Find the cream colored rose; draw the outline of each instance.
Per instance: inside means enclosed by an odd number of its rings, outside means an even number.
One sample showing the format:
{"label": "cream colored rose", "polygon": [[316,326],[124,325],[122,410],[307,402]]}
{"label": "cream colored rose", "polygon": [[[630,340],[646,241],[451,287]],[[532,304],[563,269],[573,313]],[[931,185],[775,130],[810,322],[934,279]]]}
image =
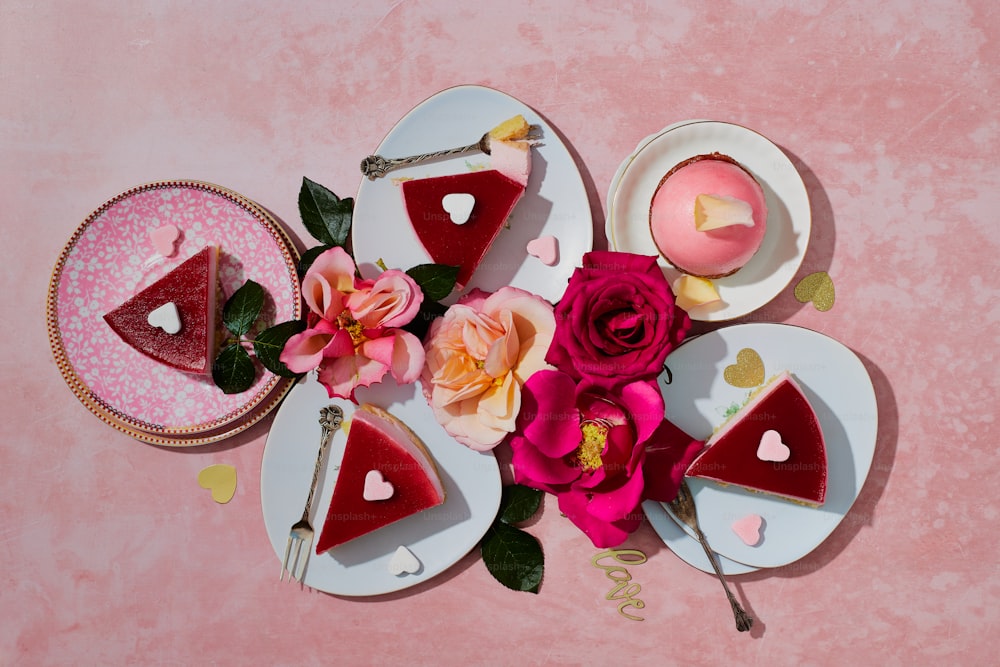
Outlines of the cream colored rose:
{"label": "cream colored rose", "polygon": [[431,325],[425,345],[426,359],[422,376],[423,390],[436,418],[449,434],[472,449],[486,451],[499,444],[515,427],[515,421],[521,406],[521,386],[536,371],[550,367],[544,360],[555,329],[553,307],[542,298],[518,288],[505,287],[492,294],[476,290],[464,297]]}

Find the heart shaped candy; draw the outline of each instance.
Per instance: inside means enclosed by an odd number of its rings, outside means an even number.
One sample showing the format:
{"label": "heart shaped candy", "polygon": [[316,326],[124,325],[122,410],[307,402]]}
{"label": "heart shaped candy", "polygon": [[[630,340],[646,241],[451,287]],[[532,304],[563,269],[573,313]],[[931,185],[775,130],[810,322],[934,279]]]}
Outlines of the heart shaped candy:
{"label": "heart shaped candy", "polygon": [[527,244],[526,249],[529,254],[537,258],[543,263],[549,266],[556,264],[558,260],[558,240],[553,236],[543,236],[532,240]]}
{"label": "heart shaped candy", "polygon": [[147,316],[147,321],[151,326],[160,328],[169,334],[175,334],[179,332],[181,328],[181,322],[178,309],[174,302],[167,302],[150,312]]}
{"label": "heart shaped candy", "polygon": [[475,199],[473,195],[466,193],[452,193],[445,195],[442,199],[442,206],[446,212],[450,215],[451,220],[454,224],[461,225],[465,224],[469,219],[475,204]]}
{"label": "heart shaped candy", "polygon": [[806,276],[798,282],[794,290],[794,294],[797,300],[802,303],[812,303],[817,310],[823,312],[830,310],[834,306],[835,298],[835,290],[833,282],[828,273],[824,271],[819,271]]}
{"label": "heart shaped candy", "polygon": [[198,476],[198,483],[203,488],[211,490],[211,494],[214,501],[221,504],[228,503],[234,496],[237,484],[236,468],[230,465],[220,464],[215,464],[202,469]]}
{"label": "heart shaped candy", "polygon": [[782,442],[780,433],[774,430],[766,430],[762,436],[757,451],[757,458],[763,461],[782,462],[788,460],[790,453],[790,448]]}
{"label": "heart shaped candy", "polygon": [[760,515],[754,514],[749,514],[731,524],[731,527],[734,532],[743,542],[749,546],[757,546],[762,542],[763,532],[763,519]]}
{"label": "heart shaped candy", "polygon": [[371,470],[366,474],[363,494],[363,498],[368,501],[372,501],[385,500],[391,498],[394,493],[394,488],[392,484],[385,479],[380,471],[376,470]]}
{"label": "heart shaped candy", "polygon": [[170,257],[176,253],[176,243],[180,235],[178,228],[173,225],[164,225],[149,232],[150,238],[157,253],[165,257]]}
{"label": "heart shaped candy", "polygon": [[388,571],[392,574],[398,576],[405,574],[416,574],[421,568],[421,563],[411,551],[404,546],[400,545],[390,560],[388,566]]}
{"label": "heart shaped candy", "polygon": [[724,370],[723,375],[725,381],[732,386],[742,388],[750,388],[758,386],[764,382],[764,364],[759,354],[751,348],[744,348],[738,351],[735,364],[727,366]]}

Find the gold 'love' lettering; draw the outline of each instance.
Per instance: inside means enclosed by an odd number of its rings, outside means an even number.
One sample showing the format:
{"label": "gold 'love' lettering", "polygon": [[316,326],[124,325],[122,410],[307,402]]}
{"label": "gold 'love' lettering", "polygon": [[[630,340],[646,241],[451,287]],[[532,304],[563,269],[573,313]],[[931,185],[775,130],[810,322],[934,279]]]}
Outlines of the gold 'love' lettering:
{"label": "gold 'love' lettering", "polygon": [[[594,555],[591,560],[592,565],[604,571],[607,578],[616,583],[605,597],[610,601],[618,601],[617,609],[621,615],[631,620],[641,621],[645,618],[625,612],[626,608],[637,609],[642,609],[646,607],[644,601],[636,597],[641,591],[641,585],[637,583],[631,583],[632,578],[625,565],[637,565],[647,562],[645,554],[637,550],[618,550],[610,549]],[[606,558],[610,558],[617,564],[600,562]]]}

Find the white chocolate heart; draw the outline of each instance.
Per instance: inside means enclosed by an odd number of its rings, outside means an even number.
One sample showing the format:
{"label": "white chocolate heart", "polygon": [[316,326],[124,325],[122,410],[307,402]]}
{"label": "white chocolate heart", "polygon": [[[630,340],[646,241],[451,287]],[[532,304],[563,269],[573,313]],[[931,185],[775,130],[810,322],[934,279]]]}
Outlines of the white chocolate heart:
{"label": "white chocolate heart", "polygon": [[527,244],[526,249],[529,254],[537,258],[543,263],[549,266],[556,264],[558,260],[558,240],[553,236],[543,236],[532,240]]}
{"label": "white chocolate heart", "polygon": [[452,222],[458,225],[463,225],[469,220],[475,204],[475,199],[473,195],[466,193],[452,193],[445,195],[442,199],[442,206],[449,215]]}
{"label": "white chocolate heart", "polygon": [[724,195],[700,194],[695,199],[695,226],[698,231],[707,231],[737,225],[750,227],[754,226],[753,215],[753,210],[750,204],[738,198]]}
{"label": "white chocolate heart", "polygon": [[766,430],[762,436],[757,451],[757,458],[763,461],[782,462],[787,460],[790,455],[790,448],[782,442],[780,434],[774,430]]}
{"label": "white chocolate heart", "polygon": [[151,326],[160,328],[169,334],[177,334],[181,329],[181,322],[178,310],[174,302],[167,302],[150,312],[147,317],[147,321]]}
{"label": "white chocolate heart", "polygon": [[366,474],[363,494],[363,498],[367,501],[372,501],[385,500],[391,498],[394,493],[394,488],[390,481],[385,480],[381,472],[377,470],[371,470]]}
{"label": "white chocolate heart", "polygon": [[416,574],[421,568],[421,563],[411,551],[404,546],[400,545],[390,560],[388,566],[388,571],[395,576],[399,576],[403,574]]}
{"label": "white chocolate heart", "polygon": [[734,522],[731,527],[734,532],[743,542],[749,546],[756,546],[761,543],[763,534],[762,528],[763,524],[763,519],[760,515],[754,514],[749,514]]}

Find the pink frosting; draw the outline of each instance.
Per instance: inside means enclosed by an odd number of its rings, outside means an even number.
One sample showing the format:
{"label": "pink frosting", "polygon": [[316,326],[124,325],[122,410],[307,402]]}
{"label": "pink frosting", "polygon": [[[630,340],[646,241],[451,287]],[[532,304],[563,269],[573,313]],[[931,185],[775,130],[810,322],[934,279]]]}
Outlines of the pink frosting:
{"label": "pink frosting", "polygon": [[[739,166],[720,159],[702,159],[680,168],[662,183],[653,197],[650,212],[650,225],[653,239],[662,255],[678,269],[690,274],[707,277],[717,277],[730,274],[745,265],[760,247],[766,230],[767,208],[763,192],[759,184]],[[753,210],[753,226],[736,225],[707,231],[697,231],[694,222],[695,199],[700,194],[736,197],[750,204]]]}

